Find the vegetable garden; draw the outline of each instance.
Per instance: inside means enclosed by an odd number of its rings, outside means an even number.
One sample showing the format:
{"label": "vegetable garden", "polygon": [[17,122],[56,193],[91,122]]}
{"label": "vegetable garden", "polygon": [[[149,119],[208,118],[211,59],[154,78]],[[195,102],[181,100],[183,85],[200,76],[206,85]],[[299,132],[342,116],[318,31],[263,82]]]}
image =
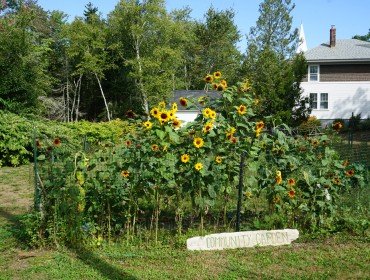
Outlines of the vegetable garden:
{"label": "vegetable garden", "polygon": [[[253,229],[296,228],[307,231],[335,231],[341,218],[338,209],[338,203],[342,194],[363,189],[369,178],[366,167],[341,158],[333,147],[340,140],[337,135],[341,125],[336,124],[324,134],[316,136],[292,135],[288,127],[271,117],[259,117],[259,112],[262,105],[256,97],[248,80],[229,87],[219,71],[204,78],[208,87],[220,91],[222,97],[213,99],[208,95],[196,100],[180,99],[178,103],[168,104],[161,102],[151,109],[151,116],[141,117],[131,116],[131,121],[137,129],[124,134],[120,140],[112,138],[91,153],[84,150],[73,154],[64,149],[63,134],[58,134],[52,139],[42,136],[36,128],[34,137],[35,165],[35,210],[26,221],[30,243],[34,245],[46,242],[76,246],[85,245],[100,245],[124,237],[128,243],[140,240],[159,241],[161,230],[168,230],[177,235],[196,230],[200,234],[211,231],[233,230],[238,216],[236,211],[238,198],[241,203],[241,230]],[[191,105],[196,106],[201,112],[195,121],[184,125],[175,117],[178,106],[186,107]]]}

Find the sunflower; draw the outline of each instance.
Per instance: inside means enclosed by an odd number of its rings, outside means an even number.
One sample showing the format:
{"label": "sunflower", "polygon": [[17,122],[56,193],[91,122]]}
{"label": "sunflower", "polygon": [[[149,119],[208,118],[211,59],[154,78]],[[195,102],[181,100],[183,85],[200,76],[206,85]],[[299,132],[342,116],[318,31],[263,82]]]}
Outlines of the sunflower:
{"label": "sunflower", "polygon": [[256,130],[260,130],[261,131],[264,127],[264,123],[265,122],[261,121],[260,122],[256,124]]}
{"label": "sunflower", "polygon": [[181,121],[175,118],[174,118],[172,122],[172,127],[176,129],[176,128],[180,128],[181,126]]}
{"label": "sunflower", "polygon": [[220,91],[224,91],[225,90],[225,86],[223,84],[219,84],[218,86],[217,84],[217,90]]}
{"label": "sunflower", "polygon": [[122,177],[128,177],[129,175],[129,171],[127,170],[125,170],[121,172]]}
{"label": "sunflower", "polygon": [[158,103],[158,107],[161,111],[162,110],[166,108],[166,103],[163,101],[162,101]]}
{"label": "sunflower", "polygon": [[245,194],[248,198],[252,196],[250,195],[252,195],[250,191],[247,191]]}
{"label": "sunflower", "polygon": [[312,146],[316,146],[319,145],[320,142],[316,140],[312,142]]}
{"label": "sunflower", "polygon": [[236,137],[232,137],[231,139],[231,143],[235,144],[236,142],[237,144],[237,138]]}
{"label": "sunflower", "polygon": [[216,162],[216,163],[220,164],[222,161],[222,157],[220,156],[216,156],[215,160]]}
{"label": "sunflower", "polygon": [[194,146],[197,148],[201,148],[204,144],[204,140],[201,138],[195,138],[193,142]]}
{"label": "sunflower", "polygon": [[194,164],[196,165],[194,166],[197,171],[199,171],[203,168],[203,164],[198,162],[199,163]]}
{"label": "sunflower", "polygon": [[226,134],[227,139],[231,140],[231,139],[233,135],[232,133],[228,132]]}
{"label": "sunflower", "polygon": [[188,103],[187,99],[183,97],[181,97],[179,101],[180,105],[183,107],[187,107]]}
{"label": "sunflower", "polygon": [[214,78],[217,79],[221,78],[222,75],[221,72],[217,71],[215,72],[214,73]]}
{"label": "sunflower", "polygon": [[292,178],[291,177],[288,181],[288,186],[294,186],[295,184],[295,180]]}
{"label": "sunflower", "polygon": [[168,111],[162,111],[160,112],[158,117],[162,124],[169,121],[170,119],[170,115]]}
{"label": "sunflower", "polygon": [[132,141],[128,139],[128,140],[125,141],[126,145],[127,146],[128,146],[132,145]]}
{"label": "sunflower", "polygon": [[184,164],[185,163],[189,162],[190,158],[188,154],[185,154],[181,155],[181,160]]}
{"label": "sunflower", "polygon": [[344,167],[347,167],[348,163],[348,160],[345,160],[343,164]]}
{"label": "sunflower", "polygon": [[208,122],[208,124],[207,122],[203,129],[203,132],[206,133],[210,131],[213,127],[213,123],[212,122]]}
{"label": "sunflower", "polygon": [[278,203],[280,201],[279,198],[275,197],[272,201],[274,204]]}
{"label": "sunflower", "polygon": [[259,99],[256,99],[255,101],[255,105],[258,105],[259,103]]}
{"label": "sunflower", "polygon": [[242,115],[246,113],[246,106],[244,105],[240,105],[238,108],[238,112],[241,116]]}
{"label": "sunflower", "polygon": [[335,178],[334,180],[334,184],[338,185],[339,183],[340,185],[340,179],[339,178]]}
{"label": "sunflower", "polygon": [[215,83],[213,83],[212,86],[213,89],[216,90],[218,89],[218,85]]}
{"label": "sunflower", "polygon": [[342,127],[342,123],[340,122],[338,122],[332,125],[332,126],[334,130],[339,131]]}
{"label": "sunflower", "polygon": [[211,110],[210,114],[210,118],[213,119],[215,119],[217,114],[216,113],[215,111]]}
{"label": "sunflower", "polygon": [[59,137],[55,137],[53,141],[53,145],[56,147],[60,146],[61,142],[61,141]]}
{"label": "sunflower", "polygon": [[351,169],[346,171],[346,176],[351,177],[353,176],[355,172],[353,171],[355,170]]}
{"label": "sunflower", "polygon": [[203,80],[208,83],[211,83],[213,81],[213,77],[210,75],[206,75]]}
{"label": "sunflower", "polygon": [[245,86],[239,86],[238,89],[240,91],[244,91],[245,90]]}
{"label": "sunflower", "polygon": [[178,106],[176,102],[172,104],[172,110],[173,112],[177,112],[178,108]]}
{"label": "sunflower", "polygon": [[168,112],[170,121],[171,119],[172,121],[175,117],[175,111],[171,110],[169,111]]}
{"label": "sunflower", "polygon": [[151,113],[153,117],[158,118],[159,114],[159,109],[157,107],[153,107],[155,108],[152,108]]}
{"label": "sunflower", "polygon": [[295,197],[295,191],[296,190],[292,189],[288,191],[288,196],[291,198]]}
{"label": "sunflower", "polygon": [[276,171],[276,184],[278,184],[279,185],[282,181],[281,171]]}
{"label": "sunflower", "polygon": [[207,109],[206,107],[203,111],[203,116],[207,118],[211,117],[210,116],[211,111],[212,113],[212,109],[211,109],[207,107]]}
{"label": "sunflower", "polygon": [[227,82],[225,80],[221,80],[220,82],[226,89],[227,85]]}
{"label": "sunflower", "polygon": [[145,125],[146,129],[151,129],[152,125],[153,124],[149,121],[145,121],[147,122],[144,122],[144,127]]}
{"label": "sunflower", "polygon": [[155,144],[153,145],[152,146],[152,151],[157,151],[158,150],[158,146],[159,145]]}

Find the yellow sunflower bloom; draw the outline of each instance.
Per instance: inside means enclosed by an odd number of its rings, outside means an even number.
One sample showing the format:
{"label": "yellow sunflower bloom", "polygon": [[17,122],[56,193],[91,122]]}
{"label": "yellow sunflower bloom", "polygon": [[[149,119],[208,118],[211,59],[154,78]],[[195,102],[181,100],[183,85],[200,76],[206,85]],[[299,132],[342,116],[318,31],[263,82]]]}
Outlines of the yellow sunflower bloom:
{"label": "yellow sunflower bloom", "polygon": [[152,125],[153,124],[149,121],[145,121],[147,122],[144,122],[144,125],[146,129],[151,129]]}
{"label": "yellow sunflower bloom", "polygon": [[217,79],[221,78],[222,75],[221,72],[217,71],[215,72],[214,73],[214,78]]}
{"label": "yellow sunflower bloom", "polygon": [[210,131],[213,127],[213,123],[212,122],[208,122],[208,124],[207,122],[203,129],[203,132],[206,133]]}
{"label": "yellow sunflower bloom", "polygon": [[241,116],[242,115],[246,113],[246,106],[244,105],[240,105],[238,108],[238,112]]}
{"label": "yellow sunflower bloom", "polygon": [[210,75],[206,75],[203,80],[208,83],[211,83],[213,81],[213,77]]}
{"label": "yellow sunflower bloom", "polygon": [[151,113],[152,116],[156,118],[158,118],[159,113],[159,109],[157,107],[153,107],[155,108],[152,108]]}
{"label": "yellow sunflower bloom", "polygon": [[227,82],[225,80],[221,80],[220,82],[226,89],[227,85]]}
{"label": "yellow sunflower bloom", "polygon": [[203,116],[207,118],[209,118],[212,111],[213,110],[209,108],[205,108],[203,111]]}
{"label": "yellow sunflower bloom", "polygon": [[179,101],[181,106],[183,107],[187,107],[188,103],[187,99],[183,97],[181,97]]}
{"label": "yellow sunflower bloom", "polygon": [[244,194],[248,197],[252,197],[250,196],[252,195],[250,191],[248,191]]}
{"label": "yellow sunflower bloom", "polygon": [[215,119],[217,114],[216,113],[216,112],[212,110],[210,113],[210,115],[209,115],[211,119]]}
{"label": "yellow sunflower bloom", "polygon": [[214,83],[213,82],[212,87],[215,91],[216,90],[218,89],[218,84]]}
{"label": "yellow sunflower bloom", "polygon": [[355,173],[353,169],[348,170],[346,172],[346,176],[350,177],[354,176],[354,172]]}
{"label": "yellow sunflower bloom", "polygon": [[152,145],[152,151],[157,151],[159,146],[157,144],[153,144],[155,145]]}
{"label": "yellow sunflower bloom", "polygon": [[172,111],[176,113],[178,109],[178,107],[177,103],[173,103],[172,106]]}
{"label": "yellow sunflower bloom", "polygon": [[217,84],[217,90],[220,91],[224,91],[225,90],[225,86],[223,84],[219,84],[218,86]]}
{"label": "yellow sunflower bloom", "polygon": [[195,138],[193,142],[194,146],[197,148],[201,148],[204,144],[204,140],[201,138]]}
{"label": "yellow sunflower bloom", "polygon": [[203,168],[203,164],[198,162],[198,163],[195,164],[195,168],[198,172],[199,171]]}
{"label": "yellow sunflower bloom", "polygon": [[278,197],[277,199],[276,197],[271,201],[275,204],[278,203],[280,201]]}
{"label": "yellow sunflower bloom", "polygon": [[256,130],[260,130],[261,131],[264,127],[264,123],[265,122],[261,121],[260,122],[256,124]]}
{"label": "yellow sunflower bloom", "polygon": [[180,128],[181,126],[181,121],[175,118],[174,118],[172,122],[172,127],[176,129],[176,128]]}
{"label": "yellow sunflower bloom", "polygon": [[53,145],[56,147],[60,146],[61,142],[61,141],[59,137],[55,137],[53,141]]}
{"label": "yellow sunflower bloom", "polygon": [[132,141],[130,140],[126,140],[125,142],[127,146],[131,146],[132,145]]}
{"label": "yellow sunflower bloom", "polygon": [[218,164],[222,163],[222,157],[220,156],[216,156],[215,160],[217,164],[218,162]]}
{"label": "yellow sunflower bloom", "polygon": [[184,163],[186,163],[190,161],[190,156],[188,154],[185,154],[181,155],[181,161]]}
{"label": "yellow sunflower bloom", "polygon": [[295,197],[295,191],[296,190],[292,189],[288,191],[288,196],[291,198]]}
{"label": "yellow sunflower bloom", "polygon": [[129,175],[129,171],[125,170],[121,172],[122,177],[128,177]]}
{"label": "yellow sunflower bloom", "polygon": [[161,122],[163,125],[163,122],[168,122],[170,119],[170,115],[168,111],[163,111],[159,112],[158,118]]}
{"label": "yellow sunflower bloom", "polygon": [[288,181],[288,186],[294,186],[295,184],[295,180],[292,178],[291,177]]}

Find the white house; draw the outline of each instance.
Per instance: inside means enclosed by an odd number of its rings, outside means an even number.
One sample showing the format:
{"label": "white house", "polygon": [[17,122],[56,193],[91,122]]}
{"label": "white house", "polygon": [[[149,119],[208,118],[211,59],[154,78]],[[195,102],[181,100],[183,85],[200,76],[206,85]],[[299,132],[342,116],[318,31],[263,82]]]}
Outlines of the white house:
{"label": "white house", "polygon": [[330,41],[308,50],[304,52],[308,65],[308,71],[307,75],[301,84],[303,90],[303,94],[310,97],[312,111],[311,115],[323,120],[331,120],[339,118],[344,119],[349,119],[352,114],[356,115],[360,113],[363,119],[370,117],[370,42],[367,42],[354,39],[336,39],[336,30],[333,26],[330,30]]}

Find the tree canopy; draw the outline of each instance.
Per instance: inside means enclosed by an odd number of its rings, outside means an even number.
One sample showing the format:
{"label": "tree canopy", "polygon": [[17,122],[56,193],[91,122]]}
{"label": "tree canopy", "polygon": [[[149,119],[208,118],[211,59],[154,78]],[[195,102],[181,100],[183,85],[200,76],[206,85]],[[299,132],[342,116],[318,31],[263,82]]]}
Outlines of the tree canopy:
{"label": "tree canopy", "polygon": [[290,0],[265,0],[260,6],[260,16],[255,27],[251,28],[247,52],[242,54],[237,47],[241,35],[234,21],[235,13],[233,9],[218,10],[211,6],[204,15],[203,20],[196,20],[191,17],[192,10],[188,7],[167,12],[164,0],[121,0],[105,19],[91,1],[85,5],[83,16],[69,21],[67,15],[59,11],[45,11],[37,4],[37,0],[10,0],[1,2],[0,23],[0,109],[16,112],[42,112],[48,117],[69,122],[81,119],[96,120],[109,120],[113,118],[123,118],[127,112],[132,110],[139,114],[148,113],[151,105],[163,100],[167,102],[171,100],[174,90],[204,89],[203,77],[216,71],[221,71],[228,83],[232,84],[243,77],[247,77],[259,93],[261,102],[260,114],[273,114],[285,120],[300,120],[307,114],[302,110],[299,84],[305,73],[303,55],[293,56],[298,31],[292,28],[291,12],[294,7]]}

